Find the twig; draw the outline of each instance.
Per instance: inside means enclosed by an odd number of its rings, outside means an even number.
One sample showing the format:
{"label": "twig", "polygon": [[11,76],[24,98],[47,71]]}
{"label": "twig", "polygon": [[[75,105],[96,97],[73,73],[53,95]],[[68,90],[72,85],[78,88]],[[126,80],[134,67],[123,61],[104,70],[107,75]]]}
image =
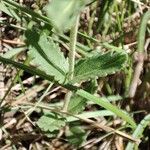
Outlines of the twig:
{"label": "twig", "polygon": [[[79,119],[80,120],[92,125],[92,126],[96,128],[101,129],[107,132],[112,132],[120,136],[125,138],[138,144],[141,142],[137,139],[136,139],[129,135],[125,133],[118,130],[116,130],[110,127],[103,125],[102,125],[99,123],[94,122],[93,120],[77,116],[78,115],[74,115],[68,112],[62,110],[54,109],[48,107],[43,105],[37,105],[37,108],[40,108],[49,110],[56,113],[63,114],[70,116],[72,116]],[[24,103],[22,104],[27,105],[33,106],[36,104],[30,103]]]}
{"label": "twig", "polygon": [[144,58],[144,46],[145,40],[146,28],[148,21],[150,18],[150,11],[147,11],[144,15],[141,22],[139,31],[138,40],[137,56],[137,63],[133,77],[133,79],[130,86],[129,93],[129,97],[131,97],[131,98],[135,96],[133,95],[135,95],[138,84],[139,79],[143,68]]}
{"label": "twig", "polygon": [[5,43],[13,44],[18,45],[25,45],[25,43],[24,42],[12,40],[11,40],[4,39],[0,40],[1,41]]}
{"label": "twig", "polygon": [[142,2],[138,0],[129,0],[136,3],[139,5],[145,6],[145,7],[149,9],[150,7],[145,4]]}
{"label": "twig", "polygon": [[24,92],[26,93],[19,95],[16,99],[16,101],[14,101],[10,104],[13,106],[20,104],[27,99],[34,98],[37,94],[39,91],[43,90],[48,83],[47,81],[43,81],[39,87],[39,85],[35,85],[31,88],[28,90]]}
{"label": "twig", "polygon": [[142,53],[138,53],[137,56],[137,61],[138,61],[136,66],[135,69],[132,81],[130,86],[129,93],[129,97],[132,97],[130,98],[134,97],[134,96],[136,92],[137,87],[140,79],[139,80],[142,71],[143,69],[144,58],[144,54]]}
{"label": "twig", "polygon": [[25,112],[25,114],[29,116],[36,108],[45,97],[47,93],[48,93],[51,88],[53,84],[54,83],[50,83],[48,87],[44,93],[43,94],[38,101],[34,106],[34,107]]}

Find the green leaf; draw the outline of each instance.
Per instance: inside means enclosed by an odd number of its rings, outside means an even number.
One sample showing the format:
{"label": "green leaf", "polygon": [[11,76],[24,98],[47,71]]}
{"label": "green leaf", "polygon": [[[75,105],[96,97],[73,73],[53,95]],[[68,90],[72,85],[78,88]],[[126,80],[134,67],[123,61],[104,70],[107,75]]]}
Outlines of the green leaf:
{"label": "green leaf", "polygon": [[0,2],[0,10],[10,16],[13,17],[11,13],[10,12],[10,11],[5,5],[3,2]]}
{"label": "green leaf", "polygon": [[70,127],[69,131],[67,133],[67,138],[69,142],[75,146],[79,146],[84,142],[86,141],[87,135],[85,131],[80,127],[82,126],[72,126],[74,127]]}
{"label": "green leaf", "polygon": [[81,81],[90,79],[88,78],[93,78],[97,76],[99,77],[103,77],[108,75],[109,74],[113,74],[123,68],[123,66],[125,66],[127,59],[127,55],[125,53],[121,52],[117,52],[111,53],[113,52],[106,52],[108,53],[97,55],[99,56],[94,56],[89,58],[83,59],[78,62],[75,67],[74,77],[72,81],[70,82],[73,83],[79,82]]}
{"label": "green leaf", "polygon": [[25,14],[26,14],[28,18],[31,18],[32,16],[32,20],[36,21],[37,22],[43,22],[50,25],[51,23],[51,22],[48,18],[44,16],[39,14],[39,13],[34,12],[33,10],[29,9],[28,8],[23,6],[12,0],[0,0],[4,2],[3,3],[9,7],[10,7],[18,11],[20,11]]}
{"label": "green leaf", "polygon": [[56,26],[56,30],[63,32],[65,30],[70,28],[74,23],[76,19],[76,18],[80,12],[89,1],[85,0],[52,0],[45,8],[45,10],[48,16],[52,22],[54,26],[55,28]]}
{"label": "green leaf", "polygon": [[[133,131],[132,137],[136,139],[139,138],[141,138],[145,135],[142,135],[146,127],[150,125],[150,114],[149,114],[145,116],[138,125],[134,132]],[[133,150],[135,145],[136,147],[137,145],[137,143],[133,143],[129,142],[126,148],[126,150]]]}
{"label": "green leaf", "polygon": [[66,118],[66,122],[71,122],[80,120],[78,119],[81,118],[86,119],[99,117],[103,116],[101,117],[108,116],[117,116],[115,114],[108,110],[102,110],[98,111],[94,111],[88,112],[90,111],[84,112],[81,114],[75,115],[78,117],[80,118],[78,118],[71,116],[70,116]]}
{"label": "green leaf", "polygon": [[46,73],[40,70],[35,68],[35,67],[25,65],[21,63],[16,62],[10,59],[5,58],[0,56],[0,61],[5,64],[10,64],[17,68],[24,70],[29,73],[33,75],[37,75],[44,79],[46,79],[52,82],[58,83],[55,81],[54,82],[54,77],[46,74]]}
{"label": "green leaf", "polygon": [[1,0],[0,2],[0,11],[1,11],[12,17],[13,17],[19,21],[20,21],[20,18],[17,14],[12,8],[8,8]]}
{"label": "green leaf", "polygon": [[86,100],[83,98],[75,94],[71,97],[70,103],[69,101],[68,111],[74,114],[77,114],[81,112],[85,109],[86,104]]}
{"label": "green leaf", "polygon": [[76,94],[90,101],[94,102],[94,103],[99,105],[100,106],[101,106],[106,109],[112,112],[123,119],[123,120],[127,122],[134,128],[136,128],[136,124],[132,117],[130,117],[130,115],[117,107],[117,106],[112,105],[110,102],[106,101],[106,99],[102,99],[95,96],[81,89],[79,90],[77,90]]}
{"label": "green leaf", "polygon": [[3,55],[4,58],[11,58],[15,56],[16,55],[17,55],[23,51],[27,50],[26,49],[26,47],[20,47],[18,48],[12,48],[4,54]]}
{"label": "green leaf", "polygon": [[58,115],[59,114],[50,113],[46,115],[43,115],[37,122],[37,124],[41,129],[42,130],[45,132],[50,131],[48,132],[52,132],[58,130],[62,127],[65,126],[65,119]]}
{"label": "green leaf", "polygon": [[55,80],[61,82],[59,83],[63,83],[65,81],[66,75],[68,71],[68,63],[63,54],[60,50],[59,46],[54,43],[52,39],[47,40],[47,36],[45,33],[39,34],[35,31],[28,30],[26,33],[27,44],[29,45],[29,50],[28,55],[32,58],[32,62],[30,62],[38,68],[38,69],[43,71],[47,74],[51,76],[54,76]]}
{"label": "green leaf", "polygon": [[[82,96],[79,96],[74,93],[70,100],[68,108],[68,111],[74,114],[77,114],[82,112],[85,108],[87,104],[86,99],[81,97]],[[85,88],[85,90],[92,94],[94,94],[97,88],[97,84],[96,80],[91,80],[91,81],[86,83]]]}

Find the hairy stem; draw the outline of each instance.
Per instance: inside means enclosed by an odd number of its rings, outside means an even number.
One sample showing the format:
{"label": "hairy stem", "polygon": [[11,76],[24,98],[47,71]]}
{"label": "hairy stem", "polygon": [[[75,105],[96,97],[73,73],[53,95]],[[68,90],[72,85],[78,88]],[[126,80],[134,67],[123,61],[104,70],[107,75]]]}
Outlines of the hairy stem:
{"label": "hairy stem", "polygon": [[[74,75],[74,71],[75,59],[76,46],[77,40],[78,24],[79,24],[79,15],[76,20],[75,26],[74,24],[70,31],[70,44],[69,59],[69,67],[68,80],[72,80]],[[65,97],[65,100],[63,108],[64,111],[67,111],[71,96],[72,96],[72,91],[68,91],[68,92]]]}
{"label": "hairy stem", "polygon": [[79,17],[77,17],[75,25],[71,28],[70,35],[70,45],[69,60],[69,74],[68,79],[71,80],[72,80],[74,75],[74,71],[75,57],[76,48],[77,38],[78,25],[79,21]]}
{"label": "hairy stem", "polygon": [[42,71],[37,69],[30,66],[30,67],[26,65],[13,61],[9,59],[4,58],[0,56],[0,61],[1,61],[6,64],[10,64],[20,69],[24,70],[33,75],[37,75],[44,79],[46,79],[52,82],[56,82],[54,83],[61,86],[65,88],[74,92],[76,92],[76,94],[88,100],[93,102],[106,109],[112,112],[118,116],[120,117],[127,122],[134,128],[136,128],[136,125],[133,119],[128,115],[120,109],[116,107],[109,102],[101,99],[101,98],[96,97],[93,95],[83,90],[81,90],[77,87],[73,85],[69,84],[63,85],[65,84],[60,84],[56,81],[54,79],[54,78],[46,74]]}

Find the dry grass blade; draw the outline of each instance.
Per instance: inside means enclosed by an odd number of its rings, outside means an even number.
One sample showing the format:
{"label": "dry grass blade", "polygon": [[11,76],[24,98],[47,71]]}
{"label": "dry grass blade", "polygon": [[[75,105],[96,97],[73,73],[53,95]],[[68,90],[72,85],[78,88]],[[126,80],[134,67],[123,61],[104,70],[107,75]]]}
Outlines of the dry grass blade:
{"label": "dry grass blade", "polygon": [[[94,127],[98,129],[101,129],[107,132],[112,132],[116,134],[129,140],[138,144],[140,143],[140,140],[138,139],[136,139],[129,135],[120,131],[114,129],[110,127],[103,125],[99,125],[101,124],[97,123],[90,119],[86,119],[78,116],[76,115],[71,114],[71,113],[55,109],[52,109],[46,106],[42,105],[37,105],[36,107],[38,108],[50,110],[50,111],[55,112],[61,114],[63,114],[77,118],[80,120],[92,125]],[[34,104],[32,103],[22,103],[22,104],[30,106],[34,106]]]}

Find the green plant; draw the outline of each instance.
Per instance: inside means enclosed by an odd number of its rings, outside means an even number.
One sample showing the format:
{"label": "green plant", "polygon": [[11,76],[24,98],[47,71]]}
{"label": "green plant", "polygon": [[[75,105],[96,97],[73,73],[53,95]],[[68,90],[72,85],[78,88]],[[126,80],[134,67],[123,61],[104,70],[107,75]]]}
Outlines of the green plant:
{"label": "green plant", "polygon": [[[37,33],[37,31],[33,31],[28,30],[26,35],[28,46],[29,44],[29,57],[34,52],[33,57],[34,55],[34,65],[37,66],[36,68],[32,67],[26,66],[22,64],[0,57],[0,60],[5,63],[9,63],[19,68],[29,72],[35,75],[38,75],[53,82],[60,83],[65,87],[66,87],[70,90],[69,86],[70,87],[74,90],[77,90],[78,95],[82,96],[92,100],[91,98],[88,98],[91,95],[82,90],[78,90],[76,89],[79,89],[72,85],[69,83],[73,81],[72,80],[68,81],[65,81],[67,76],[67,67],[64,72],[63,67],[67,66],[63,63],[67,61],[63,59],[63,55],[61,58],[57,58],[57,55],[60,55],[60,51],[55,48],[57,46],[55,46],[51,49],[52,51],[57,53],[54,57],[48,58],[48,54],[47,54],[46,50],[51,50],[49,49],[50,45],[48,41],[46,41],[46,36]],[[126,54],[122,52],[115,52],[114,55],[111,51],[110,53],[104,54],[99,56],[87,58],[83,60],[76,65],[75,72],[78,72],[74,75],[78,75],[77,77],[75,76],[73,82],[76,82],[76,77],[78,81],[79,81],[97,76],[105,76],[109,74],[116,73],[114,72],[118,71],[125,65],[126,61]],[[114,111],[118,116],[125,118],[129,118],[128,119],[124,119],[128,122],[135,128],[135,124],[133,120],[116,107],[115,109],[114,109],[112,104],[106,102],[101,102],[104,103],[103,107],[107,109],[113,109],[110,111]],[[80,72],[76,71],[81,64]],[[98,99],[94,100],[101,105],[101,103]],[[44,67],[46,63],[48,62],[49,66]],[[95,71],[93,72],[92,73],[93,69],[92,67],[95,67]],[[88,71],[86,75],[82,74],[82,72],[86,74],[86,72],[84,71]],[[100,70],[99,70],[101,66],[104,71]],[[83,70],[87,66],[88,70]],[[48,46],[47,45],[45,49],[45,42],[46,42]],[[67,84],[62,84],[64,81]],[[46,61],[47,62],[42,62],[42,60]],[[39,64],[35,63],[38,61]],[[103,57],[99,59],[98,60],[99,57]],[[93,94],[91,96],[94,98]],[[89,65],[92,65],[90,68]],[[110,108],[108,108],[109,106],[110,104]],[[49,73],[46,72],[49,71]],[[36,42],[39,41],[38,43]],[[117,61],[116,63],[114,62]]]}
{"label": "green plant", "polygon": [[[132,136],[135,138],[141,138],[144,136],[142,135],[145,128],[149,125],[150,121],[150,115],[148,115],[144,117],[144,118],[139,124],[135,130]],[[138,146],[133,143],[129,142],[126,148],[126,150],[130,150],[135,148],[138,149]]]}
{"label": "green plant", "polygon": [[[113,104],[106,98],[95,96],[97,87],[97,79],[119,72],[127,66],[128,55],[122,48],[114,46],[105,42],[100,44],[109,50],[105,52],[97,52],[96,50],[91,52],[91,48],[82,44],[77,41],[77,35],[80,35],[90,42],[101,43],[93,37],[92,38],[78,31],[80,13],[85,7],[93,2],[92,0],[87,1],[85,0],[56,0],[46,5],[43,11],[47,14],[47,17],[21,6],[14,1],[6,0],[2,0],[3,11],[12,17],[14,17],[9,11],[9,9],[15,11],[21,11],[25,17],[25,21],[27,25],[23,27],[25,42],[28,50],[27,57],[32,61],[27,65],[14,61],[12,59],[0,56],[0,61],[6,64],[10,64],[33,75],[37,75],[44,79],[61,86],[69,90],[66,94],[65,102],[62,109],[63,109],[64,114],[60,116],[60,110],[56,110],[51,112],[45,113],[41,117],[37,122],[37,124],[41,130],[47,134],[50,132],[52,136],[58,134],[59,129],[70,123],[79,120],[77,119],[67,117],[65,113],[77,114],[86,118],[88,114],[83,111],[88,103],[97,104],[107,110],[98,111],[93,113],[91,112],[89,116],[94,116],[98,114],[104,116],[116,116],[121,118],[127,125],[128,123],[133,131],[137,126],[133,118],[126,112]],[[76,135],[81,135],[81,140],[84,140],[86,136],[85,132],[77,126],[73,127],[70,124],[70,129],[67,135],[70,142],[79,145],[83,142],[78,141]],[[64,44],[69,45],[69,54],[65,57],[59,44],[63,41],[60,39],[63,39]],[[90,87],[81,88],[80,84],[84,82],[90,82]],[[99,16],[98,27],[99,31],[103,23],[100,23],[104,16]],[[76,49],[84,58],[75,59]],[[64,34],[66,32],[71,34],[69,38]],[[121,30],[121,23],[117,27]],[[17,54],[14,50],[13,57]],[[108,8],[108,7],[104,10],[104,15]],[[110,6],[107,3],[103,5]],[[10,56],[9,53],[4,56]],[[57,11],[61,9],[61,13]],[[29,21],[31,17],[33,21]],[[121,22],[121,18],[117,19]]]}

